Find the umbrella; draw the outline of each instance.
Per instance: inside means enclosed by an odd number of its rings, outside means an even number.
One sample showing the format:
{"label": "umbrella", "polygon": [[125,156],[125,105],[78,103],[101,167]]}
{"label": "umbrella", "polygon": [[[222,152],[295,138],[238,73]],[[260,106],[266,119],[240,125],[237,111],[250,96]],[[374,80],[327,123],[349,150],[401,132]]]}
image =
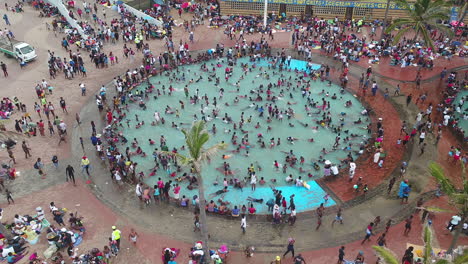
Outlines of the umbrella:
{"label": "umbrella", "polygon": [[453,40],[452,45],[456,46],[460,46],[461,44],[462,43],[458,41],[454,41]]}
{"label": "umbrella", "polygon": [[159,7],[161,5],[157,4],[152,5],[155,7]]}
{"label": "umbrella", "polygon": [[117,5],[120,5],[124,3],[124,2],[119,0],[119,1],[116,2]]}
{"label": "umbrella", "polygon": [[192,5],[191,4],[190,2],[185,2],[184,3],[183,2],[181,6],[182,8],[186,8]]}

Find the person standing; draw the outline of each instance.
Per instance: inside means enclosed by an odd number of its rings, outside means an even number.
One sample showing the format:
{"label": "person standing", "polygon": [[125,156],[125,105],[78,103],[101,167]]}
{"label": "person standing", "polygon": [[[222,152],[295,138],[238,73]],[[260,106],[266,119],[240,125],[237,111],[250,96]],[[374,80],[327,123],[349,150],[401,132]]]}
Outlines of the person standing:
{"label": "person standing", "polygon": [[63,142],[67,143],[66,139],[66,135],[63,131],[59,130],[58,129],[59,136],[59,140],[58,144],[60,147],[61,142]]}
{"label": "person standing", "polygon": [[11,162],[12,160],[14,164],[16,164],[16,160],[13,152],[11,148],[7,148],[7,152]]}
{"label": "person standing", "polygon": [[246,216],[247,215],[243,214],[241,216],[241,228],[244,235],[246,231],[247,222],[246,224]]}
{"label": "person standing", "polygon": [[289,222],[288,220],[290,226],[294,225],[297,217],[295,216],[297,215],[296,211],[295,206],[292,206],[291,209],[290,217],[289,218]]}
{"label": "person standing", "polygon": [[68,114],[68,113],[65,100],[64,101],[63,97],[60,97],[60,106],[63,112]]}
{"label": "person standing", "polygon": [[381,234],[377,240],[377,242],[378,246],[383,247],[385,246],[386,248],[386,241],[385,236],[386,238],[386,233],[382,233],[384,234]]}
{"label": "person standing", "polygon": [[363,251],[359,251],[358,255],[356,256],[355,261],[354,263],[357,264],[364,264],[364,260],[365,260],[363,253],[364,255]]}
{"label": "person standing", "polygon": [[41,158],[37,158],[37,160],[34,164],[33,167],[38,170],[38,172],[42,179],[44,179],[47,174],[43,172],[44,165],[41,160]]}
{"label": "person standing", "polygon": [[74,168],[70,165],[69,164],[66,168],[66,181],[68,182],[70,179],[73,183],[75,187],[76,186],[74,174]]}
{"label": "person standing", "polygon": [[59,163],[57,155],[55,155],[51,158],[53,159],[51,160],[55,168],[58,169]]}
{"label": "person standing", "polygon": [[6,64],[2,62],[0,62],[0,66],[4,74],[5,79],[7,76],[8,78],[8,73]]}
{"label": "person standing", "polygon": [[394,96],[400,96],[400,90],[401,92],[400,84],[397,84],[396,91],[395,89]]}
{"label": "person standing", "polygon": [[306,264],[306,262],[302,256],[303,255],[299,254],[295,257],[294,258],[294,264]]}
{"label": "person standing", "polygon": [[414,254],[413,251],[414,249],[411,245],[405,252],[403,257],[402,259],[402,263],[406,264],[410,264],[412,263],[414,258]]}
{"label": "person standing", "polygon": [[27,158],[31,157],[30,150],[32,149],[25,143],[27,142],[23,140],[22,144],[22,148],[25,154],[25,158],[27,159]]}
{"label": "person standing", "polygon": [[120,245],[121,231],[116,228],[116,226],[112,226],[112,236],[111,234],[112,241],[116,241],[116,245],[118,250],[120,250]]}
{"label": "person standing", "polygon": [[366,235],[364,239],[361,243],[361,245],[365,243],[363,242],[370,241],[371,241],[370,238],[372,234],[372,231],[374,224],[372,221],[368,226],[366,230]]}
{"label": "person standing", "polygon": [[290,251],[292,254],[293,259],[295,255],[294,252],[294,246],[295,240],[293,238],[289,238],[288,241],[287,249],[285,253],[283,255],[283,259]]}
{"label": "person standing", "polygon": [[460,221],[462,220],[460,216],[458,215],[454,215],[450,221],[447,227],[447,228],[450,232],[454,230],[459,224]]}
{"label": "person standing", "polygon": [[322,222],[322,216],[321,215],[317,215],[317,225],[315,230],[317,231],[320,227]]}
{"label": "person standing", "polygon": [[12,24],[9,22],[9,19],[7,14],[6,14],[4,14],[3,18],[5,21],[6,25],[8,25],[8,26]]}
{"label": "person standing", "polygon": [[129,234],[129,237],[128,237],[131,242],[132,242],[134,246],[136,246],[138,235],[138,233],[132,228]]}
{"label": "person standing", "polygon": [[409,216],[405,221],[405,227],[404,234],[402,235],[407,236],[408,236],[408,235],[411,230],[412,225],[413,215]]}
{"label": "person standing", "polygon": [[343,224],[342,211],[342,209],[343,208],[339,207],[338,208],[335,218],[332,222],[332,228],[335,222],[340,222],[338,223]]}
{"label": "person standing", "polygon": [[89,172],[90,163],[89,159],[85,156],[83,156],[81,161],[82,169],[82,174],[85,170],[88,176],[90,175]]}
{"label": "person standing", "polygon": [[270,264],[281,264],[281,257],[280,256],[276,256],[276,257],[272,262],[271,260]]}
{"label": "person standing", "polygon": [[392,177],[392,178],[389,182],[389,184],[387,190],[387,195],[391,195],[390,194],[396,181],[396,177]]}
{"label": "person standing", "polygon": [[8,204],[10,204],[10,202],[14,204],[14,200],[13,200],[11,191],[9,189],[5,189],[6,199],[7,197]]}
{"label": "person standing", "polygon": [[344,249],[345,251],[345,246],[341,246],[338,253],[338,260],[337,264],[342,264],[344,261],[345,252]]}

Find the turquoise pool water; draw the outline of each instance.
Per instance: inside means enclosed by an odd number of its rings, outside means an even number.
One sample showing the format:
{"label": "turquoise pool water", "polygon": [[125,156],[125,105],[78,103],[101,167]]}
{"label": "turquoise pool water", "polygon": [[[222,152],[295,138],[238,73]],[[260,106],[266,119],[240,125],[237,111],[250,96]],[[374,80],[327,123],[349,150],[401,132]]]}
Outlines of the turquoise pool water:
{"label": "turquoise pool water", "polygon": [[[459,127],[463,129],[465,137],[467,137],[468,135],[468,120],[466,120],[462,117],[467,113],[467,101],[465,98],[464,103],[460,108],[460,112],[456,112],[455,115],[455,117],[459,119]],[[464,90],[460,91],[456,98],[454,102],[454,107],[458,106],[460,101],[463,97],[468,98],[468,90]]]}
{"label": "turquoise pool water", "polygon": [[[130,128],[124,127],[123,132],[129,141],[128,146],[135,137],[148,157],[133,156],[132,158],[145,173],[147,185],[154,185],[159,177],[166,181],[172,177],[160,168],[155,176],[148,177],[149,171],[155,165],[151,156],[155,148],[159,148],[159,139],[163,134],[170,150],[176,147],[179,153],[186,155],[188,151],[180,150],[184,143],[184,137],[180,129],[187,129],[194,120],[194,115],[201,120],[203,110],[208,119],[213,116],[213,97],[216,97],[220,117],[208,121],[206,126],[212,136],[207,147],[222,141],[229,144],[227,149],[218,153],[214,159],[203,167],[203,174],[207,200],[210,200],[210,195],[223,188],[223,179],[235,178],[242,180],[248,176],[247,169],[251,163],[257,168],[257,188],[253,192],[250,187],[250,180],[246,179],[247,185],[241,190],[229,186],[229,192],[211,198],[216,201],[220,198],[238,206],[248,205],[247,198],[265,199],[263,204],[254,203],[259,213],[267,213],[266,201],[273,197],[272,187],[281,190],[288,203],[290,194],[295,194],[296,210],[300,212],[314,209],[321,204],[326,193],[314,180],[323,176],[322,164],[318,163],[321,168],[317,170],[311,165],[319,160],[327,159],[334,163],[338,163],[350,153],[358,150],[361,143],[367,139],[366,118],[360,114],[364,108],[353,95],[346,92],[341,94],[338,86],[317,80],[310,82],[311,98],[320,106],[323,98],[330,103],[330,108],[324,112],[318,107],[312,107],[307,114],[305,107],[307,99],[303,97],[297,83],[305,74],[292,71],[281,71],[266,68],[269,64],[265,59],[256,64],[255,68],[245,59],[240,59],[234,69],[231,77],[226,83],[224,72],[228,64],[224,61],[215,61],[207,63],[210,72],[200,71],[200,65],[181,66],[178,73],[171,72],[169,76],[159,76],[149,79],[155,88],[161,91],[164,84],[166,93],[155,99],[151,98],[146,101],[147,109],[143,110],[135,104],[130,107]],[[263,101],[259,102],[249,101],[249,97],[256,97],[250,90],[258,90],[260,85],[277,84],[279,77],[292,84],[272,88],[273,95],[280,97],[275,104],[281,109],[291,108],[295,114],[289,121],[285,113],[282,121],[275,119],[267,123],[268,113],[265,100],[266,94],[261,94]],[[348,130],[347,134],[341,131],[340,138],[356,134],[345,144],[342,139],[336,151],[332,148],[338,135],[333,129],[316,124],[327,111],[332,119],[331,125],[339,127],[343,123],[343,130]],[[304,163],[298,162],[294,168],[288,167],[285,174],[282,169],[286,156],[291,150],[298,159],[304,156]],[[230,143],[234,131],[238,137],[237,144],[247,134],[251,148],[241,148],[239,153],[233,152],[237,147]],[[190,96],[194,96],[197,90],[200,98],[206,94],[209,98],[209,106],[203,98],[198,104],[191,104],[184,94],[184,88],[187,84]],[[286,183],[285,179],[291,173],[294,179],[300,176],[311,185],[309,189]],[[222,121],[226,112],[238,125],[242,112],[245,122],[243,129],[245,133]],[[191,198],[198,190],[187,190],[188,182],[182,182],[181,194]],[[164,125],[151,126],[156,110],[166,121]],[[290,65],[291,69],[305,70],[306,62],[293,60]],[[234,175],[225,177],[223,168],[223,161],[228,162]],[[147,124],[138,129],[135,128],[135,115]],[[213,68],[220,79],[218,86],[213,78],[209,79]],[[261,117],[254,104],[264,106],[264,116]],[[180,116],[164,113],[168,105],[173,112],[177,110]],[[262,134],[266,147],[262,148],[258,141],[258,134]],[[248,68],[245,74],[240,65],[248,62]],[[258,184],[262,176],[266,182],[265,186]],[[270,148],[270,138],[274,138],[275,146]],[[173,95],[168,94],[170,84],[174,89]],[[154,140],[157,144],[149,146],[148,139]],[[325,206],[335,205],[334,201],[330,199]],[[345,101],[351,101],[353,106],[345,107]],[[351,150],[342,150],[347,144],[351,144]],[[358,124],[353,123],[361,117],[364,123]],[[288,143],[287,137],[296,138],[292,143]],[[186,107],[182,110],[179,101],[183,101]],[[223,96],[220,100],[220,88],[224,89]],[[278,170],[274,165],[275,160],[280,164]],[[321,65],[313,65],[312,69],[318,69]],[[221,155],[229,155],[229,159],[223,159]],[[216,135],[211,129],[216,125]],[[182,173],[178,173],[176,178],[188,170],[184,169]],[[176,124],[177,128],[172,127],[172,121]],[[332,100],[333,93],[338,97]],[[326,149],[327,155],[320,151]],[[266,130],[269,125],[271,130]]]}

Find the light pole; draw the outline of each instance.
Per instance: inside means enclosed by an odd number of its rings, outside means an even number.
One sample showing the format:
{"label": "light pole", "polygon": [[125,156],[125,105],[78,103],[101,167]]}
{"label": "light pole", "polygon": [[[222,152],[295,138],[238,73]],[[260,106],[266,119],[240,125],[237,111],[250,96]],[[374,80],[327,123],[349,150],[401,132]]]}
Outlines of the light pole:
{"label": "light pole", "polygon": [[265,29],[267,26],[267,14],[268,4],[268,0],[265,0],[264,5],[264,19],[263,24]]}

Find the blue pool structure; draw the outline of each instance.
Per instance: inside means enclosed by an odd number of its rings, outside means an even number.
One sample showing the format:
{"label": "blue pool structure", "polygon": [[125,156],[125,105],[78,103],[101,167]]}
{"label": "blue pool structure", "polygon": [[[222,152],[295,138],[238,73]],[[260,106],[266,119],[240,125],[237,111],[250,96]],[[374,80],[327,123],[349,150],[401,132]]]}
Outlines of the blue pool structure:
{"label": "blue pool structure", "polygon": [[[323,176],[322,161],[326,160],[338,164],[349,155],[354,157],[362,144],[368,139],[366,117],[360,114],[364,108],[353,94],[341,91],[339,86],[325,82],[310,80],[311,99],[319,104],[325,99],[330,102],[330,109],[323,111],[317,106],[306,112],[307,98],[303,97],[298,86],[304,75],[295,71],[305,71],[307,61],[291,60],[290,70],[267,69],[269,62],[265,59],[255,62],[255,68],[247,58],[240,58],[232,68],[232,76],[225,82],[225,68],[229,66],[225,60],[215,60],[207,62],[208,72],[200,70],[200,64],[178,67],[178,73],[172,72],[149,78],[155,89],[162,91],[164,86],[166,93],[155,99],[151,98],[145,102],[148,109],[144,110],[136,104],[130,105],[130,127],[124,126],[122,131],[130,143],[135,137],[148,157],[132,156],[132,160],[138,163],[138,167],[145,173],[145,182],[152,187],[160,177],[165,181],[179,177],[190,170],[185,168],[171,179],[170,173],[161,169],[153,176],[148,176],[155,163],[151,155],[159,145],[159,139],[163,135],[166,139],[169,150],[176,148],[180,154],[187,155],[188,151],[180,149],[184,144],[184,135],[180,130],[189,129],[196,116],[201,119],[201,110],[208,116],[214,111],[213,97],[217,98],[217,108],[220,117],[207,121],[206,127],[210,134],[210,140],[207,144],[206,148],[223,141],[228,144],[227,149],[220,151],[209,163],[204,164],[202,172],[207,200],[221,200],[230,202],[230,209],[236,204],[239,208],[243,205],[250,206],[246,198],[264,199],[263,203],[253,203],[259,214],[268,214],[266,201],[274,197],[273,188],[280,190],[288,203],[290,195],[294,194],[297,213],[313,210],[323,203],[326,193],[315,181]],[[266,120],[268,112],[265,107],[265,115],[261,118],[257,106],[266,106],[270,101],[256,102],[248,98],[256,95],[251,93],[262,85],[264,90],[269,84],[276,85],[279,78],[292,84],[272,88],[273,94],[279,97],[275,104],[281,109],[290,108],[295,114],[289,120],[285,114],[283,121],[273,119],[269,124]],[[324,115],[332,117],[332,126],[341,127],[348,132],[339,132],[342,138],[353,134],[349,141],[333,148],[338,133],[331,127],[321,126],[320,122]],[[242,190],[228,186],[228,192],[216,196],[210,195],[223,188],[223,178],[242,180],[247,184]],[[286,157],[292,151],[297,158],[303,157],[304,161],[283,173],[282,168]],[[197,89],[200,96],[208,95],[210,104],[206,106],[205,99],[197,104],[191,104],[184,94],[186,84],[192,97]],[[245,122],[243,127],[245,134],[222,120],[226,112],[238,125],[242,112]],[[238,137],[237,142],[240,143],[243,136],[247,135],[251,148],[243,146],[239,152],[235,152],[237,147],[230,142],[234,131]],[[252,192],[247,170],[251,163],[256,168],[257,182],[257,189]],[[182,181],[180,197],[184,195],[189,199],[198,194],[198,189],[188,190],[186,181]],[[288,183],[284,180],[290,173],[294,179],[300,177],[307,182],[310,188]],[[151,126],[156,110],[166,121],[164,125]],[[233,175],[224,175],[223,162],[229,162]],[[136,130],[134,115],[147,124]],[[180,113],[180,117],[164,112],[167,106]],[[261,134],[266,144],[265,148],[261,147],[257,137]],[[220,79],[219,86],[214,82],[213,69]],[[132,92],[145,90],[147,83],[135,88]],[[325,206],[331,206],[337,204],[331,196]],[[241,63],[250,65],[248,70],[242,69]],[[168,95],[169,85],[174,89],[173,95]],[[148,145],[148,139],[155,140],[155,145]],[[179,101],[184,101],[185,109],[181,109]],[[312,69],[317,70],[322,66],[314,64]],[[291,143],[287,141],[288,136],[296,139]],[[270,148],[270,139],[274,140],[275,146]],[[262,177],[265,181],[264,185],[258,184]],[[220,100],[220,88],[225,92]],[[314,168],[313,164],[320,164],[320,169]],[[274,166],[275,160],[279,163],[279,169]],[[351,106],[344,106],[347,101],[352,102]],[[362,123],[355,124],[355,121],[362,118]],[[211,130],[216,125],[216,134]],[[336,99],[330,99],[335,93]],[[230,158],[223,159],[223,154]],[[280,145],[276,144],[280,138]]]}

